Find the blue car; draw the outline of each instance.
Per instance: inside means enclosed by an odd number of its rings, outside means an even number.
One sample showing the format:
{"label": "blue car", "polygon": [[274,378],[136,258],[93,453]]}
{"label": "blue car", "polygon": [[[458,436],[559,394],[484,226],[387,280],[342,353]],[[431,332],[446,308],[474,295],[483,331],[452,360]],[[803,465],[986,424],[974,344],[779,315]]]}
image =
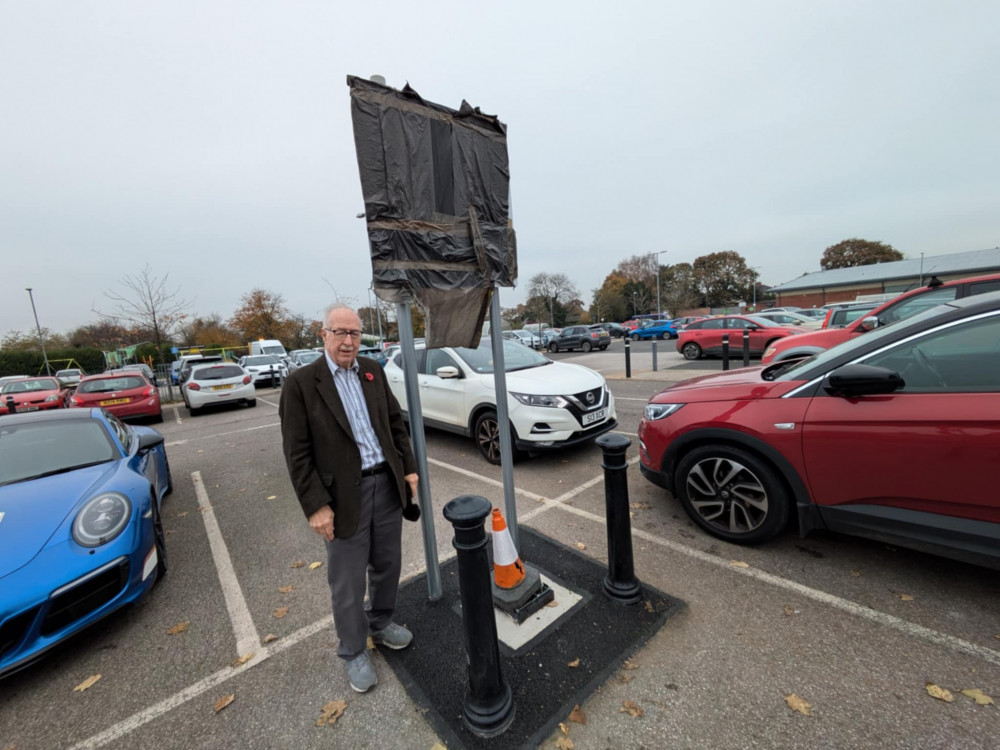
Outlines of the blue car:
{"label": "blue car", "polygon": [[160,509],[162,498],[171,491],[170,472],[162,436],[151,428],[127,425],[103,410],[78,408],[0,416],[0,676],[23,669],[49,649],[120,608],[141,598],[167,571],[167,561]]}
{"label": "blue car", "polygon": [[633,330],[630,334],[631,340],[650,339],[674,339],[678,338],[677,330],[673,327],[670,321],[664,320],[658,320],[645,327],[641,326]]}

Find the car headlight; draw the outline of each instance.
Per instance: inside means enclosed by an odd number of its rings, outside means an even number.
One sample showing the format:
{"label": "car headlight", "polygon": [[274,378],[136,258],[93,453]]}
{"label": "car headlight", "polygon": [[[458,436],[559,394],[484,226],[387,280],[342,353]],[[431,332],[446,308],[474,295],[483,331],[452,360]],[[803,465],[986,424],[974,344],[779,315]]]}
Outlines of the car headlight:
{"label": "car headlight", "polygon": [[85,547],[97,547],[110,541],[123,531],[131,516],[131,503],[125,496],[118,493],[108,492],[89,500],[78,513],[74,521],[72,529],[73,536],[77,543]]}
{"label": "car headlight", "polygon": [[60,400],[60,395],[56,393],[55,393],[48,396],[44,399],[44,402],[52,402]]}
{"label": "car headlight", "polygon": [[646,406],[644,410],[643,415],[646,420],[658,420],[666,417],[672,414],[681,408],[685,404],[669,404],[651,403]]}
{"label": "car headlight", "polygon": [[566,406],[568,402],[561,396],[547,395],[540,395],[526,394],[510,392],[511,396],[524,405],[557,408],[562,408]]}

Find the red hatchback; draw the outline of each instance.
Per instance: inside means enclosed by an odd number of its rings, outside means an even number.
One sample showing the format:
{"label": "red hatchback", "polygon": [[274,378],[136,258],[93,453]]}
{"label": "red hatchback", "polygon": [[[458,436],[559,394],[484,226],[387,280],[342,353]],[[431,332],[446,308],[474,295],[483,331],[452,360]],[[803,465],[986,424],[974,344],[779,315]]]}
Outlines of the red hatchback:
{"label": "red hatchback", "polygon": [[87,408],[102,407],[120,419],[130,418],[149,417],[154,422],[162,422],[162,410],[158,388],[148,381],[140,371],[117,371],[88,376],[81,380],[70,400],[70,406]]}
{"label": "red hatchback", "polygon": [[71,391],[67,386],[55,377],[33,377],[7,382],[0,390],[0,415],[10,413],[9,407],[12,403],[18,413],[67,407]]}
{"label": "red hatchback", "polygon": [[953,301],[797,362],[743,369],[688,380],[659,391],[646,406],[638,431],[641,472],[648,480],[673,492],[693,521],[710,534],[734,543],[759,543],[771,538],[792,521],[802,535],[818,528],[881,539],[993,567],[1000,567],[1000,495],[996,488],[996,460],[1000,450],[1000,292],[996,292]]}
{"label": "red hatchback", "polygon": [[676,345],[677,351],[683,354],[686,359],[695,360],[703,356],[722,355],[723,337],[728,335],[730,351],[736,357],[742,351],[744,330],[748,332],[750,355],[760,356],[771,343],[781,338],[803,333],[793,327],[781,326],[767,319],[749,315],[734,315],[701,319],[690,323],[679,331]]}

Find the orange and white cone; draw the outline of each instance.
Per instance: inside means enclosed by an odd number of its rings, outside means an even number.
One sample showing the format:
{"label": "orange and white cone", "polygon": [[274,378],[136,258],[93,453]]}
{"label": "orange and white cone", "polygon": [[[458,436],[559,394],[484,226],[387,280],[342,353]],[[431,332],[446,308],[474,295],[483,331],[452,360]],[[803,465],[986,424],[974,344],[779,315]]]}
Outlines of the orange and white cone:
{"label": "orange and white cone", "polygon": [[494,569],[494,576],[497,587],[504,589],[512,589],[525,580],[524,566],[514,545],[513,540],[500,510],[492,509],[492,530]]}

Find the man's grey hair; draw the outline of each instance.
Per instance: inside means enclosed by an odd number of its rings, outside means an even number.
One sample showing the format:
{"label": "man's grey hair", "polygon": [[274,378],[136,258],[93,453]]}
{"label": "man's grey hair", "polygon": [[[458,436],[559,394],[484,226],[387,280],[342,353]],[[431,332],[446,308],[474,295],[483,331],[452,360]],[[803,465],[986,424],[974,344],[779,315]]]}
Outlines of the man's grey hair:
{"label": "man's grey hair", "polygon": [[328,320],[331,313],[337,310],[345,310],[350,312],[355,315],[357,315],[357,311],[347,304],[341,302],[337,302],[328,306],[324,311],[324,318],[323,316],[324,323]]}

